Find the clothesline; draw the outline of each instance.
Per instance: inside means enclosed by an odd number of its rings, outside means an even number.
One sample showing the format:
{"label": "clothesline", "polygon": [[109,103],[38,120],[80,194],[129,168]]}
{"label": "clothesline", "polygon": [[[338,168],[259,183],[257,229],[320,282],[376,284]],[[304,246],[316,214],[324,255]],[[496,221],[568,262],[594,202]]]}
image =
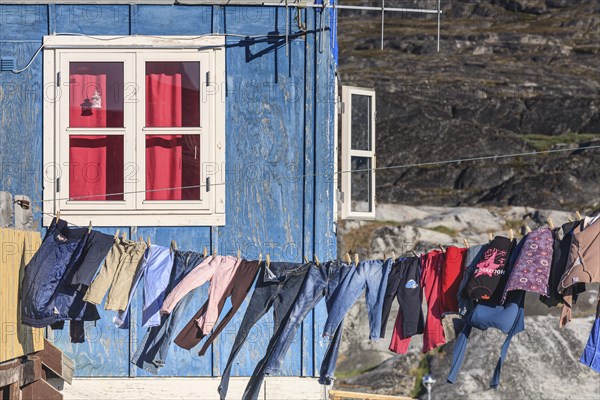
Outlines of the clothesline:
{"label": "clothesline", "polygon": [[[419,256],[343,262],[335,259],[300,263],[256,261],[227,256],[210,255],[121,240],[98,232],[67,228],[64,220],[54,220],[40,248],[25,270],[22,319],[25,324],[38,327],[50,325],[60,330],[64,321],[70,321],[71,342],[81,344],[85,340],[83,322],[100,319],[96,306],[104,303],[104,309],[119,312],[113,321],[118,328],[129,329],[130,307],[139,284],[144,284],[142,323],[148,329],[131,363],[154,374],[165,365],[169,342],[189,351],[204,340],[199,356],[203,356],[241,307],[256,279],[256,284],[224,370],[219,390],[223,399],[226,395],[231,366],[252,327],[272,308],[275,316],[283,316],[271,337],[265,357],[258,363],[244,394],[243,400],[256,400],[263,377],[280,371],[292,340],[306,315],[325,297],[327,315],[322,336],[329,339],[320,369],[320,384],[329,385],[333,379],[344,317],[366,290],[365,300],[369,313],[369,339],[384,339],[393,301],[400,303],[389,349],[399,354],[407,353],[412,337],[423,334],[423,352],[427,352],[457,337],[448,382],[456,382],[472,329],[495,328],[507,334],[490,386],[498,387],[500,371],[513,336],[524,330],[525,292],[538,294],[540,301],[550,307],[563,304],[560,325],[568,324],[578,294],[586,290],[584,283],[600,282],[599,252],[595,252],[600,236],[600,217],[587,216],[554,229],[541,227],[517,240],[511,237],[497,236],[486,245],[435,249]],[[173,320],[187,307],[195,289],[209,283],[207,301],[181,330]],[[597,369],[593,361],[598,350],[592,334],[580,362]],[[268,302],[276,293],[294,300],[290,302]],[[221,318],[226,298],[231,298],[231,309]],[[598,318],[593,329],[600,330]]]}
{"label": "clothesline", "polygon": [[[545,154],[568,152],[582,151],[600,148],[600,144],[591,146],[585,146],[574,149],[570,148],[516,153],[471,157],[457,159],[416,163],[394,165],[390,166],[339,171],[322,174],[307,174],[285,177],[286,180],[308,178],[325,177],[349,173],[374,172],[397,169],[440,165],[457,164],[464,162],[485,161],[494,161],[501,159],[528,156],[535,156]],[[42,204],[46,202],[79,200],[89,198],[94,198],[100,196],[110,196],[132,194],[165,191],[210,187],[226,185],[226,182],[217,182],[217,183],[181,186],[165,188],[107,193],[73,197],[32,201],[31,204]],[[253,182],[257,184],[266,182],[266,180]]]}

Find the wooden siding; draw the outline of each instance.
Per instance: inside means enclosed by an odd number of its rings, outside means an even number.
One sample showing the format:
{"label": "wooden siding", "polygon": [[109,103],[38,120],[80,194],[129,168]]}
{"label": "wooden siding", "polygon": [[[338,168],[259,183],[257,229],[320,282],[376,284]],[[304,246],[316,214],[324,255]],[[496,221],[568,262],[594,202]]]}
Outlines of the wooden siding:
{"label": "wooden siding", "polygon": [[44,349],[44,330],[30,327],[21,324],[21,285],[25,266],[33,256],[41,244],[41,238],[39,232],[32,232],[1,228],[0,233],[0,343],[0,363],[9,360]]}
{"label": "wooden siding", "polygon": [[[223,254],[235,254],[239,247],[244,257],[255,258],[270,252],[272,260],[301,261],[304,255],[311,259],[314,252],[323,260],[336,256],[333,214],[333,121],[335,109],[333,102],[334,61],[330,52],[329,33],[319,34],[321,11],[309,9],[300,11],[309,33],[289,42],[289,58],[286,54],[285,41],[228,37],[226,52],[226,119],[226,223],[224,227],[103,227],[97,229],[111,234],[119,228],[131,237],[150,236],[153,243],[167,245],[175,238],[180,249],[201,251],[204,246]],[[279,7],[132,5],[12,5],[0,6],[0,57],[16,57],[18,67],[24,66],[41,43],[43,35],[53,33],[167,35],[200,35],[210,33],[223,33],[249,36],[285,33],[285,9]],[[0,189],[29,195],[33,202],[41,201],[42,185],[53,184],[45,178],[42,162],[42,59],[40,55],[22,75],[0,72]],[[54,332],[56,342],[76,363],[76,376],[144,376],[148,374],[129,363],[129,355],[134,352],[145,331],[138,320],[142,287],[140,285],[132,310],[136,316],[129,331],[112,328],[112,313],[101,311],[102,319],[88,328],[90,339],[85,344],[70,345],[67,330]],[[219,376],[224,368],[235,335],[250,296],[204,358],[197,357],[197,350],[185,351],[173,345],[166,366],[159,374],[165,376]],[[306,319],[286,359],[283,375],[312,376],[317,372],[325,347],[320,334],[327,314],[322,302]],[[249,376],[264,353],[272,328],[271,315],[266,315],[249,335],[249,342],[237,357],[232,374]],[[207,288],[200,288],[187,312],[191,316],[206,299]],[[291,30],[297,29],[295,8],[289,14]],[[34,203],[36,221],[40,227],[40,205]],[[327,27],[329,20],[328,9],[324,22]]]}

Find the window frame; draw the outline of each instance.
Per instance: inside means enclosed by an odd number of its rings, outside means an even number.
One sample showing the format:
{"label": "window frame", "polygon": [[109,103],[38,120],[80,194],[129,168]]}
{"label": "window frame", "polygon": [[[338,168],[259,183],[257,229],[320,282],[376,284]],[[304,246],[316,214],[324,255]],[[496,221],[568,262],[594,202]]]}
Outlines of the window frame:
{"label": "window frame", "polygon": [[[224,101],[225,63],[224,36],[219,35],[206,37],[104,36],[89,37],[67,36],[44,36],[44,82],[43,129],[44,189],[43,224],[49,225],[54,214],[60,209],[61,216],[73,223],[86,226],[90,220],[97,226],[225,226],[225,105]],[[135,99],[128,103],[125,91],[124,110],[124,128],[67,128],[69,119],[69,62],[86,61],[108,62],[124,60],[124,82],[134,82]],[[125,195],[123,201],[69,201],[69,167],[64,164],[69,162],[69,134],[92,134],[103,135],[124,133],[124,189]],[[145,66],[147,61],[200,61],[200,109],[201,128],[145,128]],[[145,200],[145,135],[152,134],[200,134],[201,169],[200,173],[201,195],[199,200]],[[128,182],[128,161],[137,169],[133,182]],[[208,177],[210,177],[210,187],[204,187]]]}
{"label": "window frame", "polygon": [[[342,195],[341,216],[342,219],[373,220],[376,216],[375,170],[376,166],[376,150],[375,146],[376,128],[376,93],[374,89],[361,87],[347,86],[342,86],[341,148],[341,167],[342,165],[341,188]],[[369,97],[371,100],[371,113],[370,117],[371,121],[370,142],[370,150],[360,150],[352,148],[352,95],[360,95]],[[369,201],[371,205],[371,211],[352,211],[352,175],[351,171],[352,165],[351,161],[353,157],[369,158],[371,163],[370,180]]]}

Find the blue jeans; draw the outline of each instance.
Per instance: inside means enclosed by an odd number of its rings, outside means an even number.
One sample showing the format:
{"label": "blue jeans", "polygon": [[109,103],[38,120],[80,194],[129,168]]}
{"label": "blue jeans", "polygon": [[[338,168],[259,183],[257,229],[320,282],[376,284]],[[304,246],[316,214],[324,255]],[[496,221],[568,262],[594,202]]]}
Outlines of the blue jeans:
{"label": "blue jeans", "polygon": [[226,398],[233,361],[241,349],[253,326],[273,307],[274,333],[278,330],[281,322],[288,313],[301,288],[310,264],[304,264],[277,262],[272,262],[268,270],[264,267],[260,270],[253,294],[247,308],[237,334],[225,368],[223,372],[220,384],[218,389],[221,400]]}
{"label": "blue jeans", "polygon": [[[191,291],[181,300],[170,314],[161,316],[160,325],[150,328],[140,343],[136,352],[131,362],[140,368],[157,375],[159,368],[164,366],[172,340],[171,339],[185,309],[194,296],[195,291]],[[174,257],[174,262],[169,283],[165,292],[165,297],[170,293],[173,288],[193,269],[204,259],[203,255],[192,251],[175,251]]]}
{"label": "blue jeans", "polygon": [[336,297],[331,307],[333,312],[329,313],[325,324],[323,336],[333,336],[344,317],[366,288],[366,301],[370,330],[370,340],[377,340],[380,338],[383,306],[389,273],[393,264],[392,258],[385,261],[379,260],[369,260],[361,262],[346,275],[340,284],[339,290],[342,295]]}
{"label": "blue jeans", "polygon": [[[318,267],[312,262],[300,291],[288,315],[271,340],[268,347],[266,356],[258,364],[246,388],[243,399],[249,399],[256,400],[265,374],[271,374],[279,372],[282,366],[284,357],[289,349],[298,329],[309,312],[325,297],[328,313],[336,312],[332,305],[336,298],[346,295],[339,290],[341,281],[354,268],[338,261],[331,261]],[[320,369],[320,383],[328,384],[332,381],[342,332],[341,320],[329,344]]]}

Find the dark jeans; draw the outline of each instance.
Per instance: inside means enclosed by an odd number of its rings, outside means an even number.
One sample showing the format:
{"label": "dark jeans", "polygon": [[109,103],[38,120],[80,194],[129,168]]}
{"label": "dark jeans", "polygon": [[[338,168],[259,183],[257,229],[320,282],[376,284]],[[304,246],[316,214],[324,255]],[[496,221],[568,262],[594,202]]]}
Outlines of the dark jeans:
{"label": "dark jeans", "polygon": [[[184,311],[196,291],[192,291],[185,296],[177,305],[171,314],[166,315],[162,315],[160,325],[150,328],[142,340],[131,362],[140,368],[156,375],[160,367],[164,366],[171,343],[171,338]],[[203,260],[203,255],[192,251],[175,251],[174,258],[174,262],[168,287],[164,295],[167,296],[183,278]]]}
{"label": "dark jeans", "polygon": [[225,399],[227,394],[232,365],[235,358],[241,349],[252,327],[273,307],[274,332],[276,332],[282,320],[288,313],[300,290],[310,264],[304,264],[276,262],[270,264],[270,268],[261,268],[254,291],[233,344],[227,363],[222,375],[221,382],[218,389],[221,399]]}
{"label": "dark jeans", "polygon": [[[280,371],[285,356],[302,322],[308,313],[325,297],[327,309],[329,314],[335,311],[331,308],[334,300],[346,294],[338,290],[341,280],[355,267],[337,261],[333,261],[317,266],[312,262],[299,294],[289,313],[269,343],[266,356],[258,364],[246,388],[243,399],[249,399],[256,400],[265,374],[272,374]],[[341,337],[342,325],[341,321],[332,337],[327,349],[320,371],[320,383],[329,384],[333,377]]]}

